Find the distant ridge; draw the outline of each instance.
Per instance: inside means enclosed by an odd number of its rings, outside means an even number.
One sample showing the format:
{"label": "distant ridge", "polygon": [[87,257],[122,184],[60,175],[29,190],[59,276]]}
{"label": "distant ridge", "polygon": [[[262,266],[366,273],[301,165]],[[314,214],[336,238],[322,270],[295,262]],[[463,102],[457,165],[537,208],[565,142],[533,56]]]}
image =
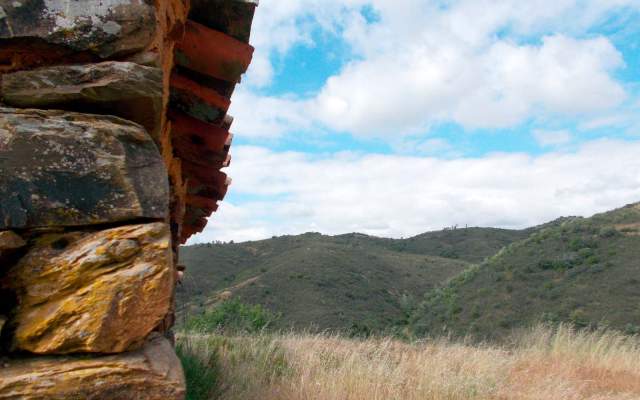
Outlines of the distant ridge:
{"label": "distant ridge", "polygon": [[327,236],[316,233],[279,237],[255,242],[199,245],[183,247],[181,251],[181,262],[187,266],[186,280],[178,292],[179,315],[196,314],[229,297],[239,298],[248,303],[262,304],[271,310],[283,314],[279,324],[281,328],[295,327],[300,328],[381,330],[405,325],[410,311],[423,297],[424,293],[466,269],[472,264],[492,255],[505,245],[527,237],[528,233],[524,231],[487,228],[462,228],[422,234],[408,239],[388,239],[359,234]]}
{"label": "distant ridge", "polygon": [[311,233],[243,243],[207,244],[182,247],[181,260],[187,267],[186,280],[178,291],[179,316],[199,314],[225,299],[234,298],[250,304],[260,304],[281,315],[277,328],[345,330],[359,332],[391,331],[418,336],[444,334],[458,336],[472,335],[481,338],[499,338],[515,329],[537,322],[570,322],[580,326],[609,326],[632,333],[640,331],[640,203],[590,217],[565,217],[534,227],[522,230],[487,228],[459,228],[425,233],[406,239],[387,239],[355,233],[333,236]]}

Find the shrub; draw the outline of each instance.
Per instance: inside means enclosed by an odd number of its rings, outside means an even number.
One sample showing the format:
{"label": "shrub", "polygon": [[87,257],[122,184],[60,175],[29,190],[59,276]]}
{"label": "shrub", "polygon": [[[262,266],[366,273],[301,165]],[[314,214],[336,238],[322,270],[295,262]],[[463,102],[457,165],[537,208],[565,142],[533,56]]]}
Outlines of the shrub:
{"label": "shrub", "polygon": [[365,322],[354,322],[347,332],[349,337],[354,338],[367,338],[371,336],[372,332],[372,328]]}
{"label": "shrub", "polygon": [[589,326],[589,321],[585,313],[582,309],[577,309],[570,313],[569,320],[576,328],[584,328],[588,326]]}
{"label": "shrub", "polygon": [[187,320],[184,328],[188,331],[194,331],[204,333],[209,333],[219,331],[233,333],[254,333],[262,331],[266,329],[278,319],[279,315],[274,314],[260,305],[249,305],[242,303],[239,300],[233,299],[221,303],[213,309],[199,316],[193,317]]}
{"label": "shrub", "polygon": [[597,247],[597,243],[596,243],[592,240],[587,240],[580,238],[575,238],[571,240],[569,244],[569,248],[573,251],[579,251],[582,249],[589,248],[593,248]]}
{"label": "shrub", "polygon": [[625,326],[624,331],[624,333],[628,335],[636,335],[640,334],[640,325],[637,325],[629,323]]}
{"label": "shrub", "polygon": [[553,261],[549,260],[542,260],[538,262],[538,267],[543,270],[550,270],[554,268],[554,264]]}
{"label": "shrub", "polygon": [[445,249],[443,249],[440,251],[438,255],[441,257],[446,258],[458,259],[460,256],[455,249],[449,248]]}
{"label": "shrub", "polygon": [[593,249],[589,248],[583,248],[578,251],[578,255],[583,259],[588,259],[588,258],[593,256],[594,254],[594,253]]}
{"label": "shrub", "polygon": [[599,236],[603,238],[613,238],[621,235],[619,231],[613,227],[605,227],[607,228],[602,228],[600,231]]}

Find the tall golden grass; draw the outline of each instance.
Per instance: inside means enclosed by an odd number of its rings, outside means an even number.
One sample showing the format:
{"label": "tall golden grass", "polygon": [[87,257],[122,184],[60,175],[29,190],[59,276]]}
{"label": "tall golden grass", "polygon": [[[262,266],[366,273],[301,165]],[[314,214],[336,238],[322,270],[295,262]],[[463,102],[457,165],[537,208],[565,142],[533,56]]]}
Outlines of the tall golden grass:
{"label": "tall golden grass", "polygon": [[391,339],[354,340],[333,336],[288,334],[233,337],[181,334],[178,340],[183,350],[208,361],[213,354],[217,357],[221,384],[217,398],[225,400],[459,400],[479,399],[521,400],[546,399],[569,400],[640,400],[640,339],[612,332],[580,332],[566,326],[556,328],[538,327],[521,334],[508,345],[476,345],[442,339],[409,344]]}

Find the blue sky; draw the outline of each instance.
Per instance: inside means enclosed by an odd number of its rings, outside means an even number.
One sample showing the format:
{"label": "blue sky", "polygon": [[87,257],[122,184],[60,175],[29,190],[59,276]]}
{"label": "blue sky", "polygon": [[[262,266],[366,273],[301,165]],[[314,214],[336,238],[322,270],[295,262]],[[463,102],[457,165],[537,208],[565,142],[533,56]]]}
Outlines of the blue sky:
{"label": "blue sky", "polygon": [[218,213],[211,220],[205,232],[192,241],[251,240],[310,231],[334,234],[357,231],[382,236],[405,237],[454,224],[522,228],[564,215],[588,215],[640,200],[640,3],[636,0],[459,0],[263,0],[257,10],[252,38],[256,50],[252,66],[234,95],[231,112],[235,117],[232,167],[228,171],[234,182]]}

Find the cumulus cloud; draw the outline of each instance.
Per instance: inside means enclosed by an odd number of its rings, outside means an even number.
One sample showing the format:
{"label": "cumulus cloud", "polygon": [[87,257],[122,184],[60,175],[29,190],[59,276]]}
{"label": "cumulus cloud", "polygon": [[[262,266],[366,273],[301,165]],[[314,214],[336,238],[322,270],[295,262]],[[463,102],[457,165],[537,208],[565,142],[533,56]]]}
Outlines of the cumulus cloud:
{"label": "cumulus cloud", "polygon": [[271,59],[283,56],[296,45],[313,45],[313,34],[319,30],[325,32],[335,32],[349,20],[364,1],[340,0],[271,0],[261,2],[253,21],[251,43],[255,48],[254,57],[245,81],[249,85],[255,87],[268,86],[273,80],[275,71]]}
{"label": "cumulus cloud", "polygon": [[[623,16],[640,9],[638,2],[631,0],[600,1],[556,0],[537,0],[525,2],[513,0],[459,0],[450,2],[414,0],[280,0],[261,4],[256,19],[253,41],[256,48],[256,57],[247,78],[249,91],[256,85],[268,85],[274,75],[271,58],[284,54],[297,44],[312,45],[317,30],[329,32],[350,45],[354,57],[336,75],[329,77],[320,92],[306,99],[286,98],[266,98],[256,119],[266,118],[267,129],[253,129],[252,136],[271,136],[298,130],[310,124],[362,136],[410,135],[422,133],[435,123],[454,122],[469,128],[503,128],[512,126],[531,118],[561,115],[570,117],[609,110],[621,104],[627,95],[624,86],[613,77],[613,73],[624,66],[622,56],[607,37],[584,37],[589,28],[614,15]],[[367,20],[361,12],[364,6],[372,7],[378,17],[374,22]],[[242,134],[250,131],[241,126]]]}
{"label": "cumulus cloud", "polygon": [[640,135],[640,101],[636,95],[636,100],[618,109],[614,112],[605,114],[595,113],[587,118],[578,125],[579,130],[584,131],[590,131],[602,129],[612,128],[621,132],[626,132],[627,134],[636,136]]}
{"label": "cumulus cloud", "polygon": [[621,85],[609,76],[609,72],[622,64],[621,56],[606,38],[578,40],[559,35],[545,37],[540,45],[519,45],[499,40],[483,51],[442,41],[435,46],[403,51],[393,55],[384,54],[378,58],[357,62],[347,66],[340,75],[330,78],[317,99],[320,120],[332,128],[361,135],[399,133],[417,133],[431,122],[452,121],[471,128],[503,128],[518,124],[536,112],[575,114],[601,110],[618,105],[625,97],[625,92]]}
{"label": "cumulus cloud", "polygon": [[241,86],[234,94],[230,113],[234,116],[233,133],[250,138],[277,138],[288,132],[294,132],[298,130],[312,130],[314,125],[313,120],[308,117],[306,103],[298,101],[294,98],[280,97],[260,96]]}
{"label": "cumulus cloud", "polygon": [[520,228],[537,224],[565,215],[588,215],[640,200],[640,141],[631,142],[600,140],[585,144],[575,152],[556,152],[535,157],[524,154],[493,154],[478,158],[446,159],[389,155],[343,153],[321,157],[295,152],[276,152],[260,147],[241,146],[235,149],[235,160],[231,173],[234,179],[230,197],[237,200],[224,203],[203,234],[196,237],[194,241],[261,239],[276,235],[316,231],[332,234],[359,232],[383,236],[404,237],[452,225],[489,226]]}

